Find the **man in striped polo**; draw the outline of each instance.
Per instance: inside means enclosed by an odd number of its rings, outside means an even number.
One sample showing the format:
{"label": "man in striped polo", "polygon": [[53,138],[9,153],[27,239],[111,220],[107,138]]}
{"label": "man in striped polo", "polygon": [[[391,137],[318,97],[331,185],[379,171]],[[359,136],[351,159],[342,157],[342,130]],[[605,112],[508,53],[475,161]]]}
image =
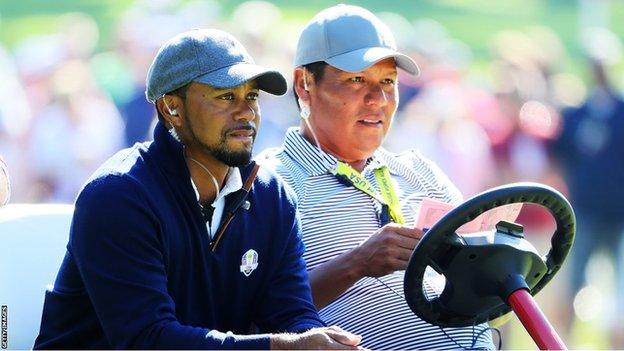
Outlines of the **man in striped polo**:
{"label": "man in striped polo", "polygon": [[[339,5],[321,11],[306,26],[300,36],[295,57],[294,90],[301,113],[301,126],[287,131],[282,148],[266,151],[258,157],[262,164],[275,169],[297,193],[306,249],[305,253],[315,304],[326,322],[339,325],[363,336],[362,346],[373,349],[494,348],[490,332],[485,324],[467,328],[442,328],[426,323],[413,314],[404,300],[402,285],[404,271],[412,251],[423,233],[414,227],[414,213],[423,198],[429,197],[456,204],[461,201],[461,194],[436,165],[415,151],[393,154],[380,147],[389,128],[398,104],[397,68],[416,75],[419,69],[411,58],[396,51],[394,37],[387,27],[369,11],[355,6]],[[433,274],[427,275],[424,285],[428,292],[434,292],[435,281],[440,279]]]}

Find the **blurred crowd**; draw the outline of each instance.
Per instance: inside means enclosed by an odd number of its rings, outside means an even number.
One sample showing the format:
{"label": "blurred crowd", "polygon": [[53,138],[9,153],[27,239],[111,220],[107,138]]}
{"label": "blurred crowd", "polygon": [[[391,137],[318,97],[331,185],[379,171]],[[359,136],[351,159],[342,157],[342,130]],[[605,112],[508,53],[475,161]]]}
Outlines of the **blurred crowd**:
{"label": "blurred crowd", "polygon": [[[438,163],[467,198],[492,186],[518,181],[535,181],[554,186],[570,198],[577,213],[587,220],[580,220],[578,241],[586,249],[574,263],[573,295],[586,284],[583,273],[596,244],[602,243],[617,258],[622,237],[624,161],[624,111],[620,93],[609,70],[623,59],[620,39],[605,28],[585,28],[580,36],[588,80],[564,71],[562,63],[569,59],[567,49],[553,30],[543,26],[496,32],[490,39],[488,62],[474,62],[471,48],[451,36],[441,24],[433,20],[385,12],[377,14],[394,30],[399,46],[417,60],[422,72],[419,77],[399,76],[400,106],[384,146],[393,152],[415,148]],[[49,202],[72,203],[85,180],[103,161],[122,148],[150,139],[156,112],[143,96],[146,71],[159,46],[173,35],[194,27],[215,27],[229,31],[241,40],[258,63],[277,68],[289,78],[297,35],[303,23],[290,19],[269,2],[251,1],[243,3],[226,19],[217,1],[159,2],[136,1],[116,23],[112,42],[102,44],[97,23],[85,13],[71,13],[58,17],[57,31],[25,39],[10,50],[0,44],[0,155],[5,160],[11,174],[12,202]],[[255,152],[280,144],[287,127],[299,124],[292,92],[283,97],[261,96],[262,119]],[[526,205],[519,220],[529,228],[553,228],[546,213]]]}

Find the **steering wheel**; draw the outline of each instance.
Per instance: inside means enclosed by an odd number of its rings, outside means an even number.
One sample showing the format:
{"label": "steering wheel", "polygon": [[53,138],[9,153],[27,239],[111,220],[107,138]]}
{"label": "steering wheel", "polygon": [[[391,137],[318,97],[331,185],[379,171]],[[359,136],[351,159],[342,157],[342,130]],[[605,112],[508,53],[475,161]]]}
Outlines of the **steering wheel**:
{"label": "steering wheel", "polygon": [[[534,296],[550,281],[560,268],[571,248],[575,235],[575,216],[571,206],[562,194],[550,187],[535,183],[516,183],[491,189],[473,197],[449,212],[427,231],[412,253],[405,273],[404,284],[405,299],[414,313],[427,322],[445,327],[457,327],[474,325],[494,319],[509,312],[511,308],[507,303],[507,298],[515,289],[526,288]],[[541,257],[533,246],[524,238],[521,225],[499,221],[497,230],[469,235],[459,235],[455,231],[464,224],[473,220],[486,211],[513,203],[531,203],[538,204],[548,209],[555,219],[557,227],[551,238],[551,248],[545,256]],[[446,281],[442,293],[431,298],[431,292],[423,287],[423,277],[428,266],[444,277]]]}

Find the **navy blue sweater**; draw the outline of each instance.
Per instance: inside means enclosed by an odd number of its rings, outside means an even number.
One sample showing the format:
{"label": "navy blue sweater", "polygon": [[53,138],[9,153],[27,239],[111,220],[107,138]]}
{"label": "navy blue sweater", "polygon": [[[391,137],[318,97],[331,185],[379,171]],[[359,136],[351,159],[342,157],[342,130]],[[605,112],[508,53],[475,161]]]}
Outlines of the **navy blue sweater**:
{"label": "navy blue sweater", "polygon": [[[268,335],[246,335],[252,327],[262,332],[298,332],[323,325],[312,303],[300,237],[300,223],[292,196],[274,176],[261,168],[247,198],[251,205],[249,209],[239,208],[214,252],[209,249],[210,241],[183,156],[182,146],[169,135],[160,122],[156,127],[154,142],[135,145],[116,154],[95,173],[77,198],[67,252],[52,290],[46,293],[40,333],[35,342],[34,348],[70,348],[213,349],[227,348],[244,349],[268,349],[270,344]],[[258,267],[247,276],[241,272],[241,257],[251,248],[258,253]],[[243,181],[248,177],[252,166],[240,168]]]}

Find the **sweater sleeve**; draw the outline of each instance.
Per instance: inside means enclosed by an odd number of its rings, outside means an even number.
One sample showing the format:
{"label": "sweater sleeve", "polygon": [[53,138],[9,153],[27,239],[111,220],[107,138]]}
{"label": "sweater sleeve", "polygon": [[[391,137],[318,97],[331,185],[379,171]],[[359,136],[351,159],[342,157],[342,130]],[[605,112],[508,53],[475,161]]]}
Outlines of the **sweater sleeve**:
{"label": "sweater sleeve", "polygon": [[181,324],[176,317],[174,301],[168,293],[164,249],[157,216],[135,182],[119,176],[109,176],[92,181],[82,192],[76,202],[69,247],[76,260],[79,271],[105,335],[113,349],[135,348],[149,349],[269,349],[269,335],[242,336]]}
{"label": "sweater sleeve", "polygon": [[282,213],[287,213],[279,228],[283,233],[277,237],[286,239],[285,248],[266,290],[258,304],[257,317],[258,326],[263,330],[273,330],[287,332],[302,332],[312,328],[325,326],[313,304],[310,286],[305,262],[303,258],[304,245],[301,239],[301,228],[300,219],[293,200],[282,201]]}

